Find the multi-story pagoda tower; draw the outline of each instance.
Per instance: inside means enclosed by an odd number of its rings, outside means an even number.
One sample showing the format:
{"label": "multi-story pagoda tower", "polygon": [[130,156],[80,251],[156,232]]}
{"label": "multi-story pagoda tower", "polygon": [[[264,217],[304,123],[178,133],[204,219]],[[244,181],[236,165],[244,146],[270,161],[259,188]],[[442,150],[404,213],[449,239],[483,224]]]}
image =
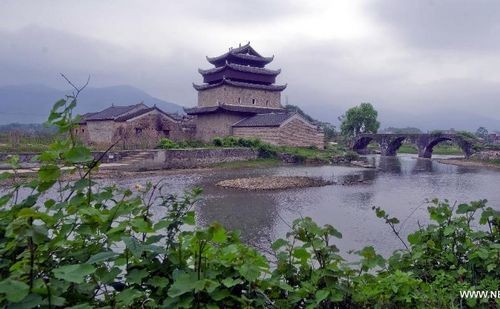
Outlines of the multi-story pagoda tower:
{"label": "multi-story pagoda tower", "polygon": [[217,57],[207,57],[208,62],[215,66],[213,68],[204,70],[199,68],[198,72],[202,75],[204,84],[199,85],[193,84],[194,88],[198,91],[198,107],[204,107],[222,105],[232,105],[275,108],[282,108],[281,103],[281,93],[286,87],[286,85],[275,85],[276,77],[280,74],[281,70],[272,70],[264,67],[272,61],[274,57],[264,57],[254,50],[249,44],[235,48],[230,48],[229,51]]}
{"label": "multi-story pagoda tower", "polygon": [[198,92],[198,103],[196,107],[190,108],[185,108],[186,114],[195,117],[196,133],[194,138],[205,141],[212,141],[214,137],[233,136],[245,138],[257,138],[265,142],[277,145],[306,146],[315,146],[320,148],[324,147],[324,135],[315,124],[311,123],[297,113],[288,113],[281,105],[281,93],[287,85],[275,85],[276,77],[280,74],[280,70],[272,70],[264,67],[272,61],[274,57],[263,57],[252,48],[249,43],[237,48],[232,48],[223,55],[206,59],[215,67],[205,70],[199,69],[204,83],[200,85],[192,84]]}

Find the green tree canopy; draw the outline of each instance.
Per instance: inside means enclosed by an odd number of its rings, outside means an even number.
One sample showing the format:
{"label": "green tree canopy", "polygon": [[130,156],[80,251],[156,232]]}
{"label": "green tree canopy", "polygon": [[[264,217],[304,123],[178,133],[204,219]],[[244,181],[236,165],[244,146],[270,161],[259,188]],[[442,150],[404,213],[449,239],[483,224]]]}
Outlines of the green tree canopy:
{"label": "green tree canopy", "polygon": [[484,127],[479,127],[476,131],[475,135],[480,138],[487,139],[488,137],[488,130]]}
{"label": "green tree canopy", "polygon": [[361,103],[360,105],[348,109],[346,113],[340,117],[341,123],[341,131],[342,135],[351,137],[359,135],[361,133],[376,133],[381,124],[377,120],[378,113],[370,103]]}

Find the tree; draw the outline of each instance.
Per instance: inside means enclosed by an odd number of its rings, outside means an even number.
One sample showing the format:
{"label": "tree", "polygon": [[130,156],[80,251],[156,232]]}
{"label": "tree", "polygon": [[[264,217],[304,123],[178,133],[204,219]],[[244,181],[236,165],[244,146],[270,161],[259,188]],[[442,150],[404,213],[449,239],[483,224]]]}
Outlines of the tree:
{"label": "tree", "polygon": [[487,129],[483,127],[479,127],[476,131],[475,135],[480,138],[487,139],[488,137],[488,131]]}
{"label": "tree", "polygon": [[376,133],[381,124],[377,120],[378,113],[373,107],[370,103],[361,103],[360,105],[351,108],[343,115],[339,118],[341,121],[341,129],[342,135],[350,137],[356,136],[362,133]]}

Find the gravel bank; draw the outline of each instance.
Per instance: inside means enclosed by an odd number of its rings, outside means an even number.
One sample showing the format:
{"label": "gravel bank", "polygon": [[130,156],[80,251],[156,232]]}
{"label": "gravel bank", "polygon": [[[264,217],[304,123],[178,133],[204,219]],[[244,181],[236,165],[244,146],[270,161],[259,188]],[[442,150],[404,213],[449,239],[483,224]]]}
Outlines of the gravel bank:
{"label": "gravel bank", "polygon": [[324,180],[320,178],[297,176],[267,176],[269,177],[264,177],[242,178],[226,180],[218,182],[216,185],[226,188],[230,188],[248,190],[278,190],[292,188],[313,187],[324,186],[333,184],[333,182]]}

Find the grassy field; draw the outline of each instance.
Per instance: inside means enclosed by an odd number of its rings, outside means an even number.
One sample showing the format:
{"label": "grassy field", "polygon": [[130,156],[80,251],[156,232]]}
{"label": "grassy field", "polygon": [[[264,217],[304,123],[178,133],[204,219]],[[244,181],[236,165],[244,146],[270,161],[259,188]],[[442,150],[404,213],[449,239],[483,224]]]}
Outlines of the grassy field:
{"label": "grassy field", "polygon": [[[440,144],[442,145],[436,145],[433,149],[433,154],[444,155],[463,155],[462,151],[458,146],[454,145],[446,145]],[[404,144],[398,149],[398,153],[416,154],[418,153],[417,148],[413,145]]]}
{"label": "grassy field", "polygon": [[50,144],[52,144],[57,138],[61,138],[61,136],[55,132],[50,132],[44,131],[40,132],[36,131],[27,132],[15,131],[9,132],[0,132],[0,152],[9,153],[34,152],[40,152],[48,150]]}

